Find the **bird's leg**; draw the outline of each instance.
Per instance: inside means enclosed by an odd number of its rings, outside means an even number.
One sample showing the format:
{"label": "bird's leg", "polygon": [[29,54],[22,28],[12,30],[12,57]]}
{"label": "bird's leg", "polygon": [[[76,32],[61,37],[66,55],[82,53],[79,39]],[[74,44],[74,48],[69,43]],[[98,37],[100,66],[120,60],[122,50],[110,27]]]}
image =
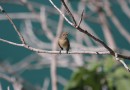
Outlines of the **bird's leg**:
{"label": "bird's leg", "polygon": [[59,54],[61,54],[61,50],[60,49]]}
{"label": "bird's leg", "polygon": [[68,54],[69,49],[67,47],[66,52]]}
{"label": "bird's leg", "polygon": [[63,50],[63,48],[61,48],[59,52],[59,54],[61,54],[61,50]]}
{"label": "bird's leg", "polygon": [[68,54],[68,51],[65,52]]}

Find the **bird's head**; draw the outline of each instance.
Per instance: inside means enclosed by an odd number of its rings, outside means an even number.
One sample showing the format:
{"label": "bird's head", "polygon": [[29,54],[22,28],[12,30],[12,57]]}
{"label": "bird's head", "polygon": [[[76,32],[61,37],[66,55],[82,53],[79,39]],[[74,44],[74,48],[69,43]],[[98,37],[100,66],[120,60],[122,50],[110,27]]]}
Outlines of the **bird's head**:
{"label": "bird's head", "polygon": [[68,32],[63,32],[61,35],[61,37],[62,39],[66,39],[68,35]]}

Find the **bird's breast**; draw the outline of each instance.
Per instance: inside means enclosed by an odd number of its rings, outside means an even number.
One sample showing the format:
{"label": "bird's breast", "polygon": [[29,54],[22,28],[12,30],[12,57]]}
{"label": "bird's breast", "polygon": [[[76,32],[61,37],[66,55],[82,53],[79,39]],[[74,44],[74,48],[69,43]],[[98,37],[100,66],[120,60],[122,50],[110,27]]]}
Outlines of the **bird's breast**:
{"label": "bird's breast", "polygon": [[59,43],[61,47],[66,48],[68,45],[68,41],[65,39],[59,39]]}

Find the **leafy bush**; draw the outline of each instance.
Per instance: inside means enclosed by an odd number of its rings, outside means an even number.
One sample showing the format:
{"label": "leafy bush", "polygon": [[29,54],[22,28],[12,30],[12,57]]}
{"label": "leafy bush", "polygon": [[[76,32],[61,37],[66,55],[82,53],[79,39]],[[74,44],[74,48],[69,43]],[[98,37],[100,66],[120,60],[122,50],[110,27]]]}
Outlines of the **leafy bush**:
{"label": "leafy bush", "polygon": [[130,90],[129,88],[130,82],[130,73],[124,69],[124,67],[112,59],[112,57],[108,57],[103,60],[94,61],[94,60],[90,62],[89,62],[83,66],[78,68],[72,75],[71,79],[67,85],[66,86],[64,90]]}

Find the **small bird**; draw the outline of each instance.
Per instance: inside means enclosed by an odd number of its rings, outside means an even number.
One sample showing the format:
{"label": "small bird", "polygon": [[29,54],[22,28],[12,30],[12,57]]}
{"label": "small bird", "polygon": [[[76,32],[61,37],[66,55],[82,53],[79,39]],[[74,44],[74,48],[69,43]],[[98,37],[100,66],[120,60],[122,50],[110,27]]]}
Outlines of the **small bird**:
{"label": "small bird", "polygon": [[60,54],[62,49],[63,50],[64,49],[66,49],[67,54],[70,48],[70,44],[68,38],[68,32],[63,32],[59,38],[58,40],[58,44],[61,50],[60,50]]}

